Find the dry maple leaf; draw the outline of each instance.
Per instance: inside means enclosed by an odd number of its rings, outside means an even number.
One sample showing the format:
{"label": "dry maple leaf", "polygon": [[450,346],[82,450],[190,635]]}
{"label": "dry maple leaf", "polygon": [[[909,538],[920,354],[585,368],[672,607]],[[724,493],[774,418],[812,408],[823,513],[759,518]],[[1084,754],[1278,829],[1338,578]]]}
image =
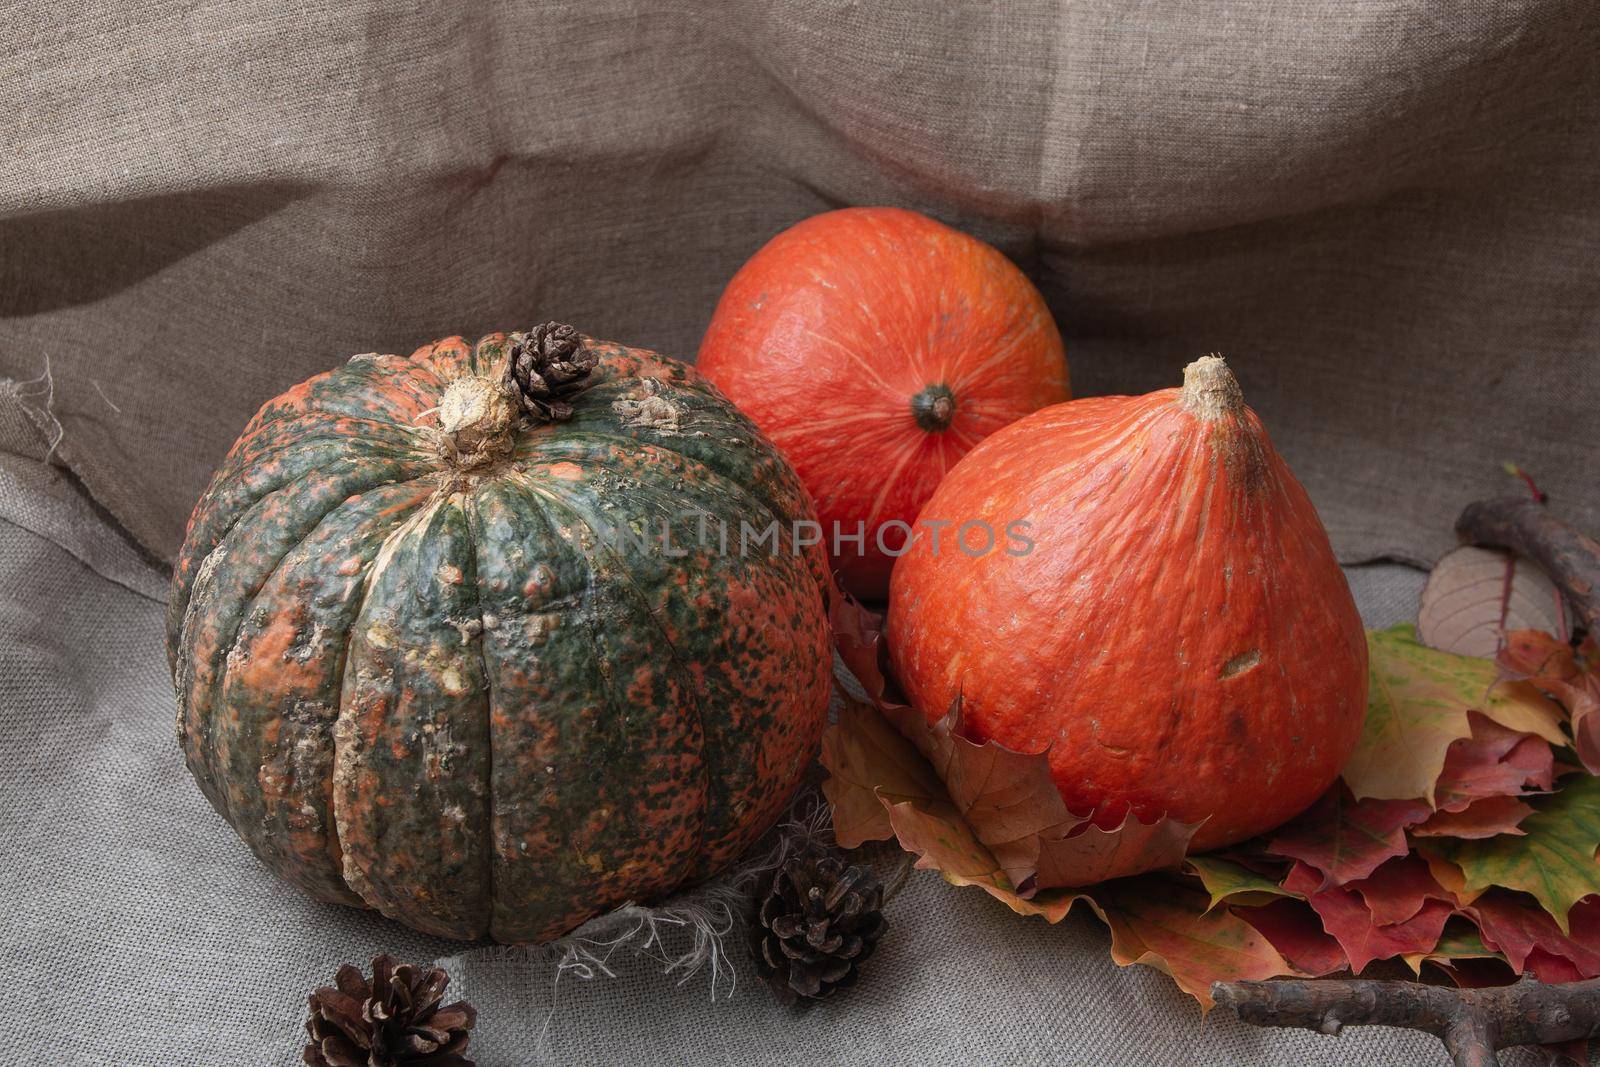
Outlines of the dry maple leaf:
{"label": "dry maple leaf", "polygon": [[1464,960],[1492,960],[1504,963],[1505,959],[1501,953],[1485,945],[1478,929],[1467,917],[1458,913],[1450,919],[1434,947],[1424,952],[1406,954],[1401,957],[1413,971],[1420,974],[1423,963],[1431,963],[1452,976],[1457,964]]}
{"label": "dry maple leaf", "polygon": [[1319,874],[1304,864],[1297,864],[1285,879],[1285,888],[1305,894],[1310,906],[1318,915],[1326,932],[1336,939],[1348,959],[1351,971],[1359,973],[1371,960],[1428,952],[1435,946],[1453,909],[1452,902],[1424,897],[1418,910],[1405,920],[1386,924],[1380,923],[1360,891],[1350,885],[1334,885],[1319,889]]}
{"label": "dry maple leaf", "polygon": [[[1485,946],[1498,951],[1518,974],[1522,973],[1536,951],[1547,959],[1564,959],[1576,978],[1600,977],[1600,897],[1586,899],[1570,913],[1571,932],[1563,932],[1544,910],[1526,903],[1514,893],[1496,889],[1485,893],[1463,911],[1476,923]],[[1545,970],[1555,969],[1547,964]]]}
{"label": "dry maple leaf", "polygon": [[1554,782],[1554,757],[1549,742],[1541,737],[1508,729],[1476,712],[1468,714],[1472,734],[1451,744],[1435,789],[1434,805],[1440,812],[1461,812],[1474,802],[1485,799],[1517,797],[1531,791],[1548,791]]}
{"label": "dry maple leaf", "polygon": [[1366,878],[1388,859],[1405,855],[1409,850],[1404,828],[1425,818],[1431,809],[1421,800],[1354,800],[1347,789],[1336,783],[1313,807],[1272,834],[1266,848],[1271,854],[1301,861],[1320,873],[1319,888]]}
{"label": "dry maple leaf", "polygon": [[1282,887],[1281,877],[1272,877],[1221,856],[1209,854],[1187,857],[1183,870],[1198,877],[1210,898],[1210,909],[1225,903],[1235,905],[1262,905],[1270,903],[1276,898],[1300,896]]}
{"label": "dry maple leaf", "polygon": [[1600,645],[1592,633],[1577,650],[1547,633],[1531,630],[1510,632],[1496,662],[1503,678],[1526,681],[1560,701],[1567,709],[1574,748],[1585,768],[1592,774],[1600,774]]}
{"label": "dry maple leaf", "polygon": [[[1582,656],[1544,636],[1509,635],[1499,664],[1426,649],[1407,627],[1369,633],[1374,675],[1367,729],[1345,778],[1305,813],[1271,835],[1218,854],[1182,858],[1194,828],[1166,820],[1108,827],[1064,807],[1043,753],[1021,753],[964,736],[959,701],[933,722],[899,700],[883,666],[881,621],[840,596],[834,614],[839,655],[868,701],[847,700],[823,741],[828,793],[842,845],[892,837],[952,884],[977,886],[1018,913],[1059,921],[1082,900],[1111,928],[1114,960],[1158,967],[1207,1007],[1211,980],[1358,971],[1374,959],[1401,957],[1415,970],[1429,962],[1462,986],[1507,981],[1513,967],[1552,981],[1591,974],[1600,951],[1600,894],[1594,850],[1600,839],[1600,781],[1584,774],[1567,779],[1550,746],[1567,744],[1562,707],[1542,694],[1581,708],[1587,679],[1600,677],[1600,649]],[[1131,873],[1183,861],[1183,874]],[[1551,914],[1538,909],[1502,885],[1533,893]]]}
{"label": "dry maple leaf", "polygon": [[1361,895],[1376,924],[1385,925],[1404,922],[1416,916],[1430,900],[1455,904],[1454,896],[1439,884],[1425,861],[1412,853],[1386,862],[1370,876],[1346,886]]}
{"label": "dry maple leaf", "polygon": [[1319,916],[1302,900],[1286,897],[1263,906],[1238,908],[1236,915],[1263,935],[1284,958],[1297,974],[1308,977],[1319,977],[1348,970],[1350,963],[1340,943],[1325,931]]}
{"label": "dry maple leaf", "polygon": [[1431,802],[1451,743],[1472,733],[1468,712],[1475,710],[1510,730],[1535,734],[1554,744],[1565,744],[1562,710],[1526,683],[1500,679],[1492,662],[1438,651],[1418,643],[1413,628],[1405,624],[1369,633],[1369,707],[1363,734],[1342,775],[1355,797],[1400,800],[1422,797]]}
{"label": "dry maple leaf", "polygon": [[1457,810],[1439,810],[1422,823],[1408,829],[1413,837],[1450,837],[1462,839],[1483,839],[1505,834],[1524,835],[1525,831],[1520,827],[1521,822],[1534,813],[1534,807],[1514,796],[1487,796],[1471,802]]}
{"label": "dry maple leaf", "polygon": [[1174,866],[1184,858],[1190,840],[1200,825],[1163,818],[1147,825],[1129,813],[1115,828],[1105,829],[1087,822],[1060,838],[1042,836],[1035,838],[1038,850],[1031,884],[1025,882],[1025,887],[1074,887],[1094,884],[1133,873]]}
{"label": "dry maple leaf", "polygon": [[[1197,826],[1164,818],[1147,823],[1129,815],[1112,827],[1096,826],[1093,816],[1070,813],[1053,781],[1046,753],[1020,753],[994,742],[977,742],[963,735],[960,697],[932,724],[920,711],[889,697],[890,684],[882,666],[880,620],[841,594],[831,612],[840,655],[874,708],[852,701],[824,739],[823,762],[832,775],[824,790],[842,817],[841,842],[883,837],[884,823],[865,799],[868,792],[877,793],[889,812],[889,825],[906,848],[921,853],[923,863],[980,883],[999,875],[1005,891],[1027,898],[1042,890],[1074,887],[1178,865]],[[904,747],[887,742],[885,729],[866,720],[875,710],[926,762],[917,766]],[[898,831],[903,825],[921,847],[914,849]],[[982,859],[972,852],[972,842],[982,846]],[[972,868],[989,864],[992,870],[979,873]],[[897,801],[911,805],[896,813]]]}
{"label": "dry maple leaf", "polygon": [[842,660],[864,692],[868,701],[876,706],[891,701],[887,688],[887,676],[883,663],[883,618],[861,606],[858,602],[840,590],[836,590],[829,607],[830,622],[836,648]]}
{"label": "dry maple leaf", "polygon": [[1537,899],[1565,934],[1568,930],[1568,913],[1582,898],[1600,892],[1600,864],[1594,859],[1600,843],[1600,779],[1585,775],[1563,784],[1559,792],[1535,800],[1536,813],[1523,821],[1523,836],[1502,836],[1486,840],[1431,839],[1425,846],[1461,868],[1465,891],[1474,894],[1498,886],[1527,892]]}
{"label": "dry maple leaf", "polygon": [[837,842],[845,848],[854,848],[867,841],[886,840],[895,836],[887,808],[894,803],[914,799],[933,800],[942,793],[942,785],[916,749],[873,709],[846,695],[838,711],[838,722],[824,733],[820,760],[830,773],[821,786],[832,808]]}
{"label": "dry maple leaf", "polygon": [[[962,735],[961,704],[959,696],[942,718],[931,725],[909,705],[883,704],[883,711],[892,724],[918,748],[942,784],[958,815],[987,847],[1011,880],[1025,892],[1034,887],[1080,885],[1095,881],[1092,858],[1078,880],[1052,880],[1051,874],[1074,878],[1077,872],[1063,871],[1058,863],[1048,873],[1039,871],[1040,858],[1049,858],[1049,844],[1083,826],[1087,820],[1068,811],[1055,785],[1044,754],[1023,754],[992,742],[975,742]],[[1140,873],[1140,869],[1123,869],[1118,874]]]}
{"label": "dry maple leaf", "polygon": [[1503,646],[1494,657],[1503,677],[1516,680],[1529,680],[1541,686],[1550,681],[1574,681],[1581,671],[1578,658],[1572,646],[1549,633],[1534,629],[1521,629],[1507,632]]}
{"label": "dry maple leaf", "polygon": [[1180,988],[1209,1009],[1212,1003],[1211,984],[1223,978],[1263,979],[1293,973],[1293,968],[1263,934],[1227,909],[1210,909],[1206,894],[1160,875],[1111,882],[1089,891],[1087,896],[1112,932],[1112,958],[1120,965],[1144,964],[1168,973]]}

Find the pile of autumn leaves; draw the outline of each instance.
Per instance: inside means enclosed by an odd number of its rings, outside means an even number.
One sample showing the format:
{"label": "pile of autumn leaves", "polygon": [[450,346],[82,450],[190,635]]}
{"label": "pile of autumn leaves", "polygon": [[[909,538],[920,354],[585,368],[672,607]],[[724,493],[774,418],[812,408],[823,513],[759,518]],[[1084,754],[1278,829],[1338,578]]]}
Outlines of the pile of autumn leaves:
{"label": "pile of autumn leaves", "polygon": [[1183,857],[1193,826],[1166,820],[1102,830],[1061,808],[1043,760],[961,738],[958,708],[931,729],[913,711],[885,697],[872,618],[859,613],[835,620],[841,654],[865,690],[866,702],[850,700],[823,743],[838,838],[847,847],[892,837],[954,884],[979,886],[1017,911],[1057,921],[1081,901],[1109,925],[1116,962],[1155,965],[1207,1007],[1212,981],[1359,972],[1374,960],[1400,959],[1418,974],[1433,967],[1461,985],[1500,984],[1526,972],[1547,983],[1600,976],[1600,650],[1592,638],[1577,650],[1543,632],[1515,631],[1495,662],[1423,647],[1409,625],[1369,633],[1371,689],[1364,735],[1341,780],[1308,812],[1270,834],[1214,853]]}

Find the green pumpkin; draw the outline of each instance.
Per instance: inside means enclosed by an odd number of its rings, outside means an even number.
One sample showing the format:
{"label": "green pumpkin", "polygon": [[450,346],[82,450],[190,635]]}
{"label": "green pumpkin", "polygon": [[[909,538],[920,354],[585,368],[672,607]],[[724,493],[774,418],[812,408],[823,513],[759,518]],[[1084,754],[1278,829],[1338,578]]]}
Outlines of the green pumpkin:
{"label": "green pumpkin", "polygon": [[524,334],[445,339],[407,356],[364,354],[269,401],[250,422],[195,509],[177,566],[167,626],[185,759],[207,798],[267,866],[319,899],[368,906],[430,934],[511,942],[543,942],[622,902],[648,900],[722,870],[776,820],[809,764],[826,717],[830,672],[824,556],[793,531],[815,515],[792,469],[747,419],[688,366],[650,353],[542,327]]}

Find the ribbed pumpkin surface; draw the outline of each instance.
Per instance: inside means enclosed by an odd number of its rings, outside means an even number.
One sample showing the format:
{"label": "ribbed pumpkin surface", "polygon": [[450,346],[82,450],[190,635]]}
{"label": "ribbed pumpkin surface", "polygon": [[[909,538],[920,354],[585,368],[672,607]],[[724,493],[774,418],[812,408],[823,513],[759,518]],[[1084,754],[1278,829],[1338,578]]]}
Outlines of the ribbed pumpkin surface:
{"label": "ribbed pumpkin surface", "polygon": [[[975,448],[942,482],[921,517],[949,522],[938,553],[924,536],[893,571],[888,633],[896,674],[919,709],[936,720],[960,693],[968,733],[1025,752],[1047,752],[1055,781],[1070,809],[1113,826],[1129,811],[1147,821],[1163,815],[1203,824],[1193,842],[1200,851],[1274,828],[1307,806],[1335,780],[1360,735],[1366,707],[1366,647],[1360,617],[1315,509],[1218,358],[1192,364],[1183,387],[1135,397],[1097,397],[1049,407],[1003,429]],[[980,520],[999,532],[1020,519],[1033,551],[1008,555],[1005,539],[994,551],[971,556],[956,545],[963,524]],[[982,527],[967,530],[968,546],[982,546]]]}
{"label": "ribbed pumpkin surface", "polygon": [[[819,553],[721,551],[714,530],[813,517],[795,474],[752,425],[686,366],[647,352],[590,340],[599,362],[569,421],[518,428],[512,453],[476,470],[461,470],[441,457],[435,428],[445,387],[464,376],[503,377],[508,339],[495,333],[471,347],[452,337],[406,356],[361,355],[264,405],[198,502],[177,567],[167,629],[185,755],[206,796],[268,866],[318,898],[372,907],[431,934],[516,942],[545,940],[620,902],[651,898],[724,867],[773,821],[801,777],[825,721],[830,659]],[[622,527],[648,530],[654,541],[601,535]],[[669,549],[658,539],[662,520],[673,524]]]}

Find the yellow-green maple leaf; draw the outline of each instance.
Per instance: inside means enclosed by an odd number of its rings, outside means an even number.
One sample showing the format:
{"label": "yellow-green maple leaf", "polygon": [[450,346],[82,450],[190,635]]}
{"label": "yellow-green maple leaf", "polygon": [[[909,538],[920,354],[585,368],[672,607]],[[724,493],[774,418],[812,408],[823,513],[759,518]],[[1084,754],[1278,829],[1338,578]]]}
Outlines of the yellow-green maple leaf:
{"label": "yellow-green maple leaf", "polygon": [[1496,885],[1532,894],[1559,925],[1563,933],[1568,933],[1568,911],[1583,897],[1600,892],[1600,865],[1594,857],[1600,845],[1600,778],[1583,775],[1564,779],[1558,792],[1534,803],[1538,811],[1521,823],[1524,835],[1503,835],[1487,839],[1458,841],[1443,839],[1429,846],[1457,865],[1463,873],[1466,891],[1476,894]]}
{"label": "yellow-green maple leaf", "polygon": [[1447,750],[1455,740],[1471,735],[1467,711],[1475,710],[1509,729],[1536,734],[1555,744],[1566,744],[1560,708],[1523,682],[1497,682],[1497,670],[1493,661],[1441,652],[1420,644],[1410,623],[1368,632],[1369,694],[1366,722],[1361,739],[1342,773],[1354,796],[1393,800],[1423,798],[1433,802],[1435,784],[1443,766]]}
{"label": "yellow-green maple leaf", "polygon": [[1144,964],[1168,973],[1181,988],[1200,1002],[1203,1012],[1212,1006],[1211,984],[1220,980],[1260,980],[1293,973],[1293,969],[1259,932],[1227,908],[1211,909],[1206,894],[1156,874],[1110,881],[1087,891],[1087,896],[1112,932],[1112,958],[1120,965]]}
{"label": "yellow-green maple leaf", "polygon": [[1465,959],[1505,959],[1504,955],[1485,946],[1479,931],[1466,920],[1458,917],[1452,919],[1433,948],[1429,951],[1404,954],[1402,958],[1414,973],[1420,974],[1422,963],[1431,962],[1448,969],[1455,961]]}
{"label": "yellow-green maple leaf", "polygon": [[1208,911],[1223,903],[1249,905],[1265,903],[1280,897],[1301,895],[1284,888],[1279,881],[1269,878],[1239,864],[1211,855],[1195,855],[1185,859],[1185,869],[1199,878],[1209,896]]}

